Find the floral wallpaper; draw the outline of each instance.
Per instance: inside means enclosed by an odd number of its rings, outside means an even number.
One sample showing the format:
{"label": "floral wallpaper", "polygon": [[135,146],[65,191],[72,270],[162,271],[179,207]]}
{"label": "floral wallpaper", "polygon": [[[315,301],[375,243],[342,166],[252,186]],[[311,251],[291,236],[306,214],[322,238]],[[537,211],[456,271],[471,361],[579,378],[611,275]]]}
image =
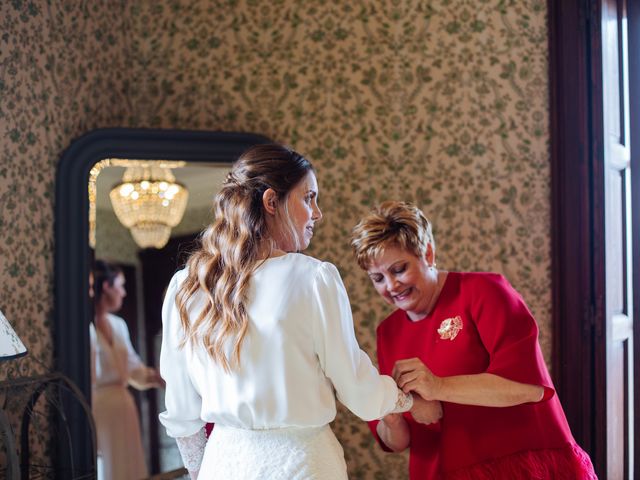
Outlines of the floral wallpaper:
{"label": "floral wallpaper", "polygon": [[[0,3],[0,133],[0,307],[30,350],[29,368],[35,372],[52,368],[53,210],[56,164],[64,148],[77,136],[96,127],[117,126],[253,131],[293,146],[313,160],[318,171],[324,220],[308,253],[336,263],[344,277],[354,309],[357,334],[364,348],[374,356],[375,326],[389,311],[352,261],[348,243],[350,229],[370,206],[385,199],[414,200],[434,222],[439,267],[454,270],[490,270],[504,273],[525,298],[539,322],[544,353],[550,359],[550,194],[546,6],[545,0],[352,0],[216,0],[116,1],[14,0]],[[345,448],[351,479],[407,478],[404,457],[384,454],[374,445],[365,425],[342,410],[333,427]]]}
{"label": "floral wallpaper", "polygon": [[[53,273],[55,174],[61,153],[75,137],[97,127],[123,125],[127,105],[116,101],[113,94],[123,89],[126,78],[124,39],[115,33],[123,31],[124,4],[115,2],[29,1],[13,0],[0,3],[0,307],[29,351],[23,359],[2,363],[0,377],[44,373],[53,369],[53,346],[52,317],[54,296]],[[51,465],[47,428],[37,428],[32,431],[32,464]],[[9,402],[7,408],[13,419],[18,418],[25,403]],[[16,391],[8,395],[15,399]]]}

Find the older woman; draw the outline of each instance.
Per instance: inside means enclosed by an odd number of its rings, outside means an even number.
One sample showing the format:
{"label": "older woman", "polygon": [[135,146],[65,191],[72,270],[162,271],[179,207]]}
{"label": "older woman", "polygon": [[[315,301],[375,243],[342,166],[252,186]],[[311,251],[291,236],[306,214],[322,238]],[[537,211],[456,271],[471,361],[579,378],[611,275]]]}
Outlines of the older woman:
{"label": "older woman", "polygon": [[410,447],[410,478],[476,479],[596,479],[590,459],[573,438],[540,350],[537,325],[522,298],[502,275],[490,273],[447,272],[435,269],[435,246],[430,223],[417,207],[402,202],[386,202],[373,210],[354,228],[352,242],[357,262],[368,274],[377,292],[397,309],[378,326],[378,359],[381,373],[391,373],[405,392],[414,392],[443,410],[441,421],[431,425],[418,424],[410,415],[391,414],[370,425],[379,442],[386,450],[400,451]]}

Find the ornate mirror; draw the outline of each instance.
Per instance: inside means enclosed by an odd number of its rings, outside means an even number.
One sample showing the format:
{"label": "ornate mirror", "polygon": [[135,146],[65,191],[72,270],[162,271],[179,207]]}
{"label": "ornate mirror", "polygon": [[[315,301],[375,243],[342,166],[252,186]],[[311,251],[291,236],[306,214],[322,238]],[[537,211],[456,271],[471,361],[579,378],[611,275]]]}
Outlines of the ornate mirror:
{"label": "ornate mirror", "polygon": [[[91,378],[89,326],[94,314],[89,292],[89,275],[93,254],[90,244],[94,239],[96,215],[95,205],[100,205],[100,199],[95,197],[96,176],[113,169],[106,181],[110,190],[116,190],[112,184],[120,185],[123,194],[134,187],[124,186],[127,180],[126,175],[135,176],[134,168],[142,169],[163,162],[170,168],[176,178],[162,178],[159,182],[165,181],[161,188],[171,188],[171,197],[183,195],[178,192],[185,182],[199,182],[202,189],[202,177],[209,171],[219,173],[221,168],[227,167],[249,146],[270,141],[265,136],[247,133],[162,130],[133,129],[103,129],[93,131],[74,141],[64,153],[58,167],[56,183],[55,230],[55,311],[53,327],[55,347],[55,368],[75,383],[87,398],[91,399]],[[81,411],[73,411],[67,420],[71,441],[69,445],[60,445],[60,468],[79,473],[90,473],[95,471],[92,434],[86,417]],[[146,246],[159,241],[162,232],[137,230],[132,237],[139,245]],[[162,250],[144,248],[138,256],[151,265],[156,265],[163,260]],[[159,310],[162,291],[154,294]],[[147,339],[146,345],[153,345],[153,339]],[[127,209],[126,203],[116,208]]]}

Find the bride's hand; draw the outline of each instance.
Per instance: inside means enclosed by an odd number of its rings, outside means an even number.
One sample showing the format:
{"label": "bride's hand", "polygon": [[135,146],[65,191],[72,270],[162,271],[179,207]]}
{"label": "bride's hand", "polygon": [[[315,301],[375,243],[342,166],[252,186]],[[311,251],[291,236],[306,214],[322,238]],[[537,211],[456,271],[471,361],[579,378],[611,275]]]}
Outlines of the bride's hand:
{"label": "bride's hand", "polygon": [[440,401],[434,400],[425,400],[418,395],[414,395],[414,401],[410,412],[415,420],[420,423],[428,425],[429,424],[436,423],[443,417],[443,409]]}

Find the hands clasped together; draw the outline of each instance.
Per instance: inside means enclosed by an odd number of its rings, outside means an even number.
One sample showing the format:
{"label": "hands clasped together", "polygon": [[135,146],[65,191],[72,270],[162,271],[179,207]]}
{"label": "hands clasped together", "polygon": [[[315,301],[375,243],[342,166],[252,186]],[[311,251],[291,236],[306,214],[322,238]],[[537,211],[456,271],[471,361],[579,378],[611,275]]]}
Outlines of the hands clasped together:
{"label": "hands clasped together", "polygon": [[[392,375],[398,386],[406,393],[412,392],[414,400],[410,413],[415,421],[427,425],[436,423],[443,417],[442,403],[436,399],[442,380],[433,374],[425,364],[418,358],[412,358],[397,361],[393,368]],[[377,432],[383,442],[391,449],[395,451],[402,451],[410,445],[410,433],[409,426],[402,413],[394,413],[384,416],[377,426]]]}
{"label": "hands clasped together", "polygon": [[417,422],[425,424],[437,423],[443,415],[441,403],[436,398],[435,393],[439,390],[441,379],[433,374],[425,364],[418,358],[411,358],[397,361],[393,368],[392,375],[398,385],[405,393],[414,392],[414,405],[411,411],[412,416]]}
{"label": "hands clasped together", "polygon": [[[439,387],[440,378],[434,375],[424,363],[419,358],[412,358],[397,361],[393,368],[392,375],[398,386],[401,389],[406,393],[414,393],[414,401],[411,409],[411,413],[413,417],[417,422],[425,424],[430,424],[438,422],[443,414],[442,407],[440,401],[436,400],[434,394]],[[395,413],[386,416],[381,420],[391,428],[405,422],[401,413]]]}
{"label": "hands clasped together", "polygon": [[393,368],[392,375],[398,385],[405,393],[414,392],[414,405],[411,411],[412,416],[417,422],[425,424],[435,423],[441,419],[443,413],[440,401],[436,400],[435,394],[438,390],[441,379],[433,374],[425,364],[419,358],[411,358],[397,361]]}

